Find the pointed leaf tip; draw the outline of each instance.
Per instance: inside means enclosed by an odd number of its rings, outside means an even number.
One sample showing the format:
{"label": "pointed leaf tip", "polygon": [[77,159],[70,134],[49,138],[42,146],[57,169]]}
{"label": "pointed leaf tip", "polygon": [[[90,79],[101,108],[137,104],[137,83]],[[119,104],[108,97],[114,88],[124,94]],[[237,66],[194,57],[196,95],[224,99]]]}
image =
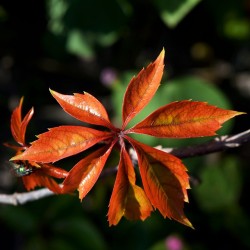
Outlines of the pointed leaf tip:
{"label": "pointed leaf tip", "polygon": [[50,91],[52,95],[63,109],[65,112],[77,119],[83,122],[84,122],[97,125],[104,126],[111,129],[111,130],[115,130],[114,126],[111,123],[105,108],[95,97],[90,94],[86,92],[82,93],[76,93],[73,95],[64,95],[52,90],[50,90]]}
{"label": "pointed leaf tip", "polygon": [[25,145],[25,137],[26,129],[33,115],[34,111],[33,106],[29,111],[22,119],[22,107],[24,98],[23,96],[20,100],[19,104],[14,110],[12,113],[11,118],[11,131],[12,135],[16,142],[20,144],[21,145]]}
{"label": "pointed leaf tip", "polygon": [[22,153],[10,159],[13,160],[28,160],[32,161],[45,163],[54,162],[69,156],[76,154],[85,150],[97,143],[110,137],[110,134],[107,132],[97,130],[85,127],[77,126],[58,126],[60,127],[55,127],[44,133],[39,135],[38,140],[32,142],[31,146]]}
{"label": "pointed leaf tip", "polygon": [[124,96],[122,110],[123,130],[131,120],[146,106],[153,97],[159,86],[162,78],[164,66],[164,57],[165,53],[164,48],[155,61],[149,64],[146,68],[141,70],[136,77],[132,78],[127,88]]}
{"label": "pointed leaf tip", "polygon": [[184,218],[182,223],[187,226],[193,229],[195,229],[191,222],[186,218]]}
{"label": "pointed leaf tip", "polygon": [[165,55],[165,51],[164,46],[161,52],[160,51],[159,57],[163,57],[164,60]]}
{"label": "pointed leaf tip", "polygon": [[113,225],[117,225],[123,216],[130,220],[145,220],[151,213],[153,209],[150,202],[147,197],[143,189],[136,185],[136,178],[133,165],[130,157],[124,146],[121,151],[120,160],[117,174],[114,186],[110,201],[108,215],[109,226]]}
{"label": "pointed leaf tip", "polygon": [[239,112],[231,110],[227,110],[216,107],[203,102],[185,100],[168,104],[158,109],[152,113],[142,121],[134,126],[130,131],[136,133],[147,134],[152,136],[170,138],[188,138],[206,136],[211,136],[215,135],[217,130],[220,129],[222,124],[228,120],[238,115],[244,114],[243,112]]}
{"label": "pointed leaf tip", "polygon": [[189,200],[188,199],[187,189],[189,188],[189,178],[186,171],[186,167],[182,164],[181,160],[172,155],[138,142],[128,137],[126,137],[133,146],[138,156],[138,165],[144,189],[147,196],[153,206],[158,209],[163,216],[177,221],[187,226],[192,227],[192,225],[184,214],[184,202]]}

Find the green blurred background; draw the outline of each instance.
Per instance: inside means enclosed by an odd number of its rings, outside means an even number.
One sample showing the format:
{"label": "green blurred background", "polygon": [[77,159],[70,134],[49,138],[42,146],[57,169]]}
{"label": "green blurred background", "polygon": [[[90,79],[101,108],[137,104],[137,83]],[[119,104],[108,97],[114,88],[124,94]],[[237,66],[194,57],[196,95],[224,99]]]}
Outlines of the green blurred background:
{"label": "green blurred background", "polygon": [[[136,121],[158,107],[172,101],[187,99],[205,101],[223,108],[229,108],[250,113],[250,0],[234,0],[223,1],[211,0],[105,0],[63,0],[31,1],[3,0],[0,4],[0,89],[1,129],[0,142],[12,141],[9,126],[11,112],[21,96],[25,96],[24,111],[28,110],[31,106],[35,106],[35,115],[28,129],[27,139],[31,142],[35,139],[34,135],[44,132],[49,127],[65,124],[82,124],[63,113],[50,95],[48,88],[67,94],[86,91],[96,96],[105,106],[110,113],[112,121],[119,127],[120,122],[122,95],[132,76],[136,74],[159,54],[164,46],[166,53],[164,79],[156,96]],[[144,222],[129,222],[124,219],[115,227],[109,227],[106,216],[110,196],[115,176],[109,176],[101,179],[81,204],[76,196],[54,196],[15,207],[0,204],[0,249],[36,250],[51,249],[55,250],[90,249],[206,250],[215,249],[250,249],[250,206],[249,200],[250,168],[250,145],[246,144],[239,148],[195,158],[184,160],[191,176],[190,203],[185,206],[185,213],[197,229],[193,230],[168,219],[163,219],[156,211]],[[1,146],[0,193],[24,192],[20,180],[11,175],[7,161],[14,153]],[[154,146],[177,147],[201,142],[212,138],[189,140],[162,140],[139,136],[141,140]],[[249,116],[236,117],[233,122],[227,122],[219,134],[226,134],[242,132],[250,127]],[[60,163],[67,168],[73,166],[80,155]],[[111,164],[116,165],[115,156]]]}

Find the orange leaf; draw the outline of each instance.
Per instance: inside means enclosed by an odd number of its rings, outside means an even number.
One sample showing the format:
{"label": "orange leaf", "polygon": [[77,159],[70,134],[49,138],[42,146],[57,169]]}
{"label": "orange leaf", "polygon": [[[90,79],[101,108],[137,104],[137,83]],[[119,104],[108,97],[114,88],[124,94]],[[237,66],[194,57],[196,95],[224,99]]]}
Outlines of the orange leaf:
{"label": "orange leaf", "polygon": [[155,111],[142,121],[129,130],[129,132],[146,134],[158,137],[177,138],[185,138],[207,136],[213,136],[217,130],[221,127],[221,124],[235,116],[243,114],[244,113],[235,111],[222,109],[208,104],[203,102],[189,101],[185,100],[185,101],[174,102],[170,104],[164,106]]}
{"label": "orange leaf", "polygon": [[21,144],[24,145],[25,145],[25,137],[27,125],[28,125],[34,113],[34,109],[32,107],[27,114],[25,116],[21,124],[20,131],[20,137],[22,138],[20,138],[23,143]]}
{"label": "orange leaf", "polygon": [[22,110],[23,98],[21,98],[19,104],[19,106],[14,109],[11,116],[11,130],[13,137],[17,142],[21,144],[23,143],[21,139],[20,141],[20,130],[22,118],[21,117]]}
{"label": "orange leaf", "polygon": [[92,188],[96,182],[101,172],[112,149],[113,145],[112,145],[107,148],[108,147],[103,147],[95,151],[77,163],[70,171],[68,175],[65,179],[63,183],[62,192],[64,193],[68,193],[73,191],[77,189],[79,190],[79,198],[82,200]]}
{"label": "orange leaf", "polygon": [[110,122],[108,115],[105,108],[103,106],[97,99],[90,94],[86,92],[84,92],[84,94],[75,93],[73,97],[73,95],[64,95],[56,92],[52,90],[50,90],[51,93],[65,111],[66,112],[77,119],[84,122],[92,124],[99,125],[107,127],[111,129],[114,129],[114,127]]}
{"label": "orange leaf", "polygon": [[44,133],[39,135],[37,140],[32,143],[30,147],[21,154],[10,159],[13,160],[28,160],[32,161],[45,163],[54,162],[64,158],[78,153],[85,150],[90,147],[97,143],[110,137],[112,135],[108,132],[105,132],[93,129],[80,126],[60,126],[51,129]]}
{"label": "orange leaf", "polygon": [[33,108],[31,108],[22,121],[22,109],[23,99],[22,97],[19,103],[19,106],[13,110],[15,111],[12,112],[11,121],[11,129],[12,135],[15,140],[15,141],[21,145],[25,145],[25,135],[27,126],[29,122],[32,117],[34,112]]}
{"label": "orange leaf", "polygon": [[150,214],[152,210],[152,207],[142,188],[134,184],[136,180],[133,164],[127,152],[124,147],[122,147],[120,157],[120,163],[119,161],[118,171],[112,194],[110,201],[109,207],[108,216],[109,225],[116,225],[124,215],[128,219],[132,220],[136,220],[140,219],[143,220],[147,218]]}
{"label": "orange leaf", "polygon": [[184,201],[188,202],[187,190],[189,187],[188,175],[187,175],[185,166],[182,164],[181,160],[172,155],[148,146],[144,144],[138,142],[128,137],[126,137],[132,144],[136,151],[138,158],[138,163],[143,184],[146,193],[152,205],[159,210],[164,217],[172,218],[188,226],[192,227],[192,225],[189,221],[184,214],[183,209],[184,205]]}
{"label": "orange leaf", "polygon": [[58,194],[61,193],[61,189],[57,182],[50,177],[45,174],[39,169],[38,169],[31,174],[26,176],[23,176],[22,178],[25,188],[29,191],[39,186],[47,187],[49,189],[53,192]]}
{"label": "orange leaf", "polygon": [[40,170],[45,174],[51,176],[51,177],[60,178],[66,178],[68,176],[68,172],[65,170],[61,168],[55,167],[54,165],[50,164],[42,164],[41,169],[38,170]]}
{"label": "orange leaf", "polygon": [[127,88],[126,92],[124,96],[122,111],[123,127],[122,125],[123,130],[133,117],[134,117],[147,105],[154,95],[160,84],[161,79],[163,74],[163,70],[164,66],[163,63],[165,52],[163,49],[158,57],[153,63],[149,64],[147,68],[140,71],[138,75],[131,80]]}

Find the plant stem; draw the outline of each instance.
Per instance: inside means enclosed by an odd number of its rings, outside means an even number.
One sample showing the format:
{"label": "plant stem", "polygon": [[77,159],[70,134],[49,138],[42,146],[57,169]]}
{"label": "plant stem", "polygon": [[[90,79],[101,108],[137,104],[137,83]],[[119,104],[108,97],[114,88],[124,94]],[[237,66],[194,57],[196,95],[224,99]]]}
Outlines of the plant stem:
{"label": "plant stem", "polygon": [[[243,132],[234,135],[230,135],[221,136],[217,137],[212,140],[205,143],[186,147],[180,148],[159,148],[164,151],[172,154],[180,158],[185,158],[204,155],[211,153],[222,151],[226,150],[230,148],[237,148],[250,141],[250,129]],[[6,194],[0,194],[0,203],[2,204],[19,205],[24,204],[28,202],[33,201],[44,198],[55,194],[46,188],[43,188],[38,190],[28,192],[20,193],[16,193],[8,195]],[[117,171],[117,167],[111,169],[105,169],[101,174],[100,178],[104,178],[109,175],[115,174]],[[134,149],[130,151],[133,162],[137,160],[136,153],[135,155]]]}

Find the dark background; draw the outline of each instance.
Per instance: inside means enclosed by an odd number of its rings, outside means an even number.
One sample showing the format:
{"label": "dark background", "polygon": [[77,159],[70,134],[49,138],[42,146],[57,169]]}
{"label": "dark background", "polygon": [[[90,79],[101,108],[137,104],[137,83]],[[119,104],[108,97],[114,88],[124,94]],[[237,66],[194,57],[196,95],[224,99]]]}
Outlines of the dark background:
{"label": "dark background", "polygon": [[[205,101],[218,106],[246,112],[250,112],[250,1],[232,0],[224,2],[213,0],[194,1],[190,0],[168,1],[161,0],[153,1],[133,0],[107,1],[98,0],[86,1],[75,0],[19,1],[7,1],[0,2],[0,73],[1,143],[12,142],[9,125],[10,115],[20,98],[24,95],[24,113],[33,105],[36,112],[27,132],[27,141],[35,140],[34,135],[44,132],[47,128],[62,124],[81,124],[62,112],[60,108],[49,92],[49,88],[65,94],[86,91],[94,95],[103,102],[114,122],[119,123],[122,95],[131,77],[157,57],[164,46],[166,51],[165,72],[159,96],[153,100],[150,108],[155,108],[174,100],[189,99]],[[130,222],[123,219],[118,226],[109,228],[106,216],[114,176],[101,179],[81,204],[76,196],[55,196],[16,207],[4,205],[0,205],[0,249],[149,249],[156,250],[167,249],[171,250],[192,249],[250,249],[249,177],[250,145],[246,144],[241,147],[223,152],[184,160],[193,179],[190,193],[190,203],[185,206],[186,214],[196,229],[191,229],[162,217],[156,212],[144,222]],[[1,146],[0,192],[7,193],[20,192],[24,191],[21,181],[10,173],[8,162],[13,153],[8,149]],[[221,134],[239,133],[249,128],[249,119],[246,115],[226,124]],[[152,145],[181,146],[200,141],[164,140],[151,140],[146,141]],[[76,160],[68,160],[65,165],[73,166]]]}

